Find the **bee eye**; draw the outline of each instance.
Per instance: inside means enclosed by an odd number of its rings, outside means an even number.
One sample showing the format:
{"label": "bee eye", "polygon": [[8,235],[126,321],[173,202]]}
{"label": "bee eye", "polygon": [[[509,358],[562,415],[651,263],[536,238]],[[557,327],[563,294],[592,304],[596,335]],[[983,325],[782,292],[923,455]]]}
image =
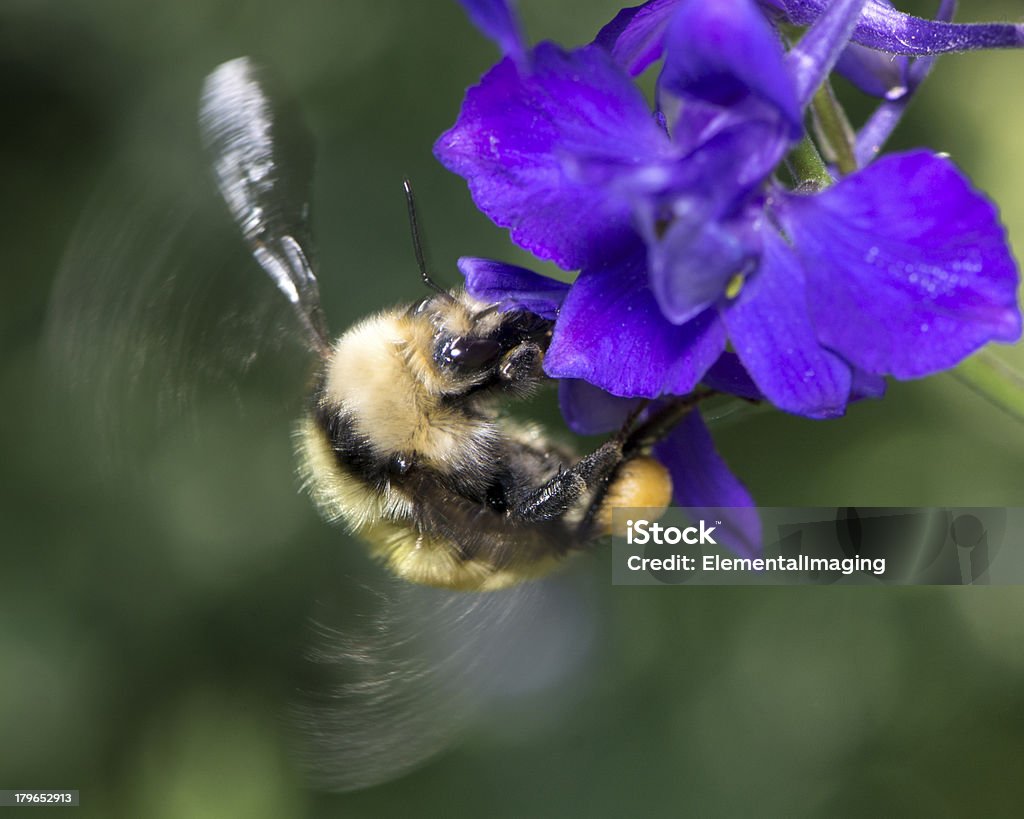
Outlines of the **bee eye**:
{"label": "bee eye", "polygon": [[494,339],[455,336],[443,342],[439,348],[435,357],[438,362],[444,366],[448,366],[462,372],[469,372],[482,369],[496,361],[502,352],[502,345]]}

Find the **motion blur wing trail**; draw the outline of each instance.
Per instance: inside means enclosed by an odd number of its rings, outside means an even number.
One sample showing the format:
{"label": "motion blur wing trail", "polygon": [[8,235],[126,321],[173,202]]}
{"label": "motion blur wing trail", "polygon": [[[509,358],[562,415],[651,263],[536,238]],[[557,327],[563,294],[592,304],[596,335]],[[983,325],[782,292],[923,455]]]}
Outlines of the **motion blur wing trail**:
{"label": "motion blur wing trail", "polygon": [[315,786],[336,792],[375,785],[402,776],[451,745],[470,723],[483,719],[494,728],[509,719],[521,721],[524,710],[535,716],[566,706],[572,681],[588,658],[595,628],[592,600],[577,578],[560,576],[498,592],[467,594],[413,586],[394,580],[373,590],[374,611],[356,627],[340,630],[321,625],[310,660],[317,670],[317,683],[298,698],[292,709],[298,759]]}
{"label": "motion blur wing trail", "polygon": [[[165,179],[144,180],[136,167],[113,167],[88,204],[65,249],[51,297],[47,322],[47,368],[57,385],[65,391],[82,427],[96,439],[97,449],[109,466],[120,469],[140,464],[153,441],[172,429],[195,427],[196,407],[207,401],[232,401],[241,413],[246,409],[243,394],[253,380],[262,381],[261,397],[300,406],[305,367],[274,391],[273,377],[279,377],[286,361],[303,361],[302,339],[287,306],[271,286],[255,276],[212,189],[203,194],[174,190]],[[196,156],[196,175],[206,178]],[[261,378],[249,379],[259,369]]]}

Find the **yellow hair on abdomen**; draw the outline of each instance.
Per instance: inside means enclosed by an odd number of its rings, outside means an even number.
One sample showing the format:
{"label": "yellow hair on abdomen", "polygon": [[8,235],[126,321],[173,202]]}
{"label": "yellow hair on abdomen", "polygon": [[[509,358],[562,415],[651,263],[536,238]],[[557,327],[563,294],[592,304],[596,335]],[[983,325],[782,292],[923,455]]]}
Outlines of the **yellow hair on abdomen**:
{"label": "yellow hair on abdomen", "polygon": [[410,528],[383,523],[362,533],[371,545],[371,553],[384,561],[392,572],[410,582],[460,591],[492,591],[510,587],[522,582],[548,574],[562,562],[553,555],[531,563],[517,566],[513,569],[498,569],[485,562],[460,558],[450,542],[417,532]]}
{"label": "yellow hair on abdomen", "polygon": [[296,435],[303,489],[309,493],[320,512],[327,520],[344,522],[351,531],[369,544],[371,555],[384,562],[392,572],[410,582],[462,591],[490,591],[509,587],[523,581],[550,573],[561,561],[553,555],[516,569],[497,569],[484,562],[462,559],[449,541],[418,532],[412,522],[412,503],[392,489],[377,492],[355,477],[347,474],[339,464],[323,432],[312,419],[306,418],[299,426]]}
{"label": "yellow hair on abdomen", "polygon": [[304,418],[296,431],[297,453],[299,457],[299,471],[303,490],[308,493],[325,519],[333,522],[342,521],[354,532],[359,532],[382,518],[395,519],[411,517],[413,507],[407,499],[393,491],[377,492],[356,477],[348,474],[340,466],[323,430],[310,418]]}

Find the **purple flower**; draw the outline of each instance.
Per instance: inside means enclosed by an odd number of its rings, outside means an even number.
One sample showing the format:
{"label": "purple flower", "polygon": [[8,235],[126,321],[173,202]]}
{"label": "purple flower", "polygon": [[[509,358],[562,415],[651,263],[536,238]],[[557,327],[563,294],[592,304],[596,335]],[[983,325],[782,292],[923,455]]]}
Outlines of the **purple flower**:
{"label": "purple flower", "polygon": [[[548,42],[504,58],[468,92],[456,125],[439,139],[434,151],[445,166],[466,178],[477,206],[533,253],[580,272],[561,305],[545,367],[553,377],[582,379],[620,397],[683,395],[707,377],[729,342],[759,393],[784,410],[816,418],[841,414],[852,395],[877,392],[881,375],[911,378],[949,368],[989,340],[1012,341],[1020,335],[1016,268],[994,209],[947,159],[922,150],[883,158],[823,189],[786,189],[773,174],[802,135],[803,108],[853,40],[894,48],[911,25],[919,35],[917,54],[977,45],[983,33],[989,47],[1012,27],[975,29],[898,15],[886,3],[842,0],[833,3],[777,2],[764,4],[796,23],[814,23],[788,52],[761,7],[751,0],[707,4],[696,0],[655,0],[622,13],[601,33],[596,44],[569,53]],[[664,56],[657,87],[658,110],[653,113],[629,75]],[[500,42],[521,42],[489,29]]]}

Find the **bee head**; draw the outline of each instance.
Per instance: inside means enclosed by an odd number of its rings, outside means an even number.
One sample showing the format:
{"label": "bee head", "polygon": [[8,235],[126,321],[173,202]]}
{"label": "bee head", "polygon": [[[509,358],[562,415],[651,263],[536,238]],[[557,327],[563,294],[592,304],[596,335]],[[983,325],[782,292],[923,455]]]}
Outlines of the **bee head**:
{"label": "bee head", "polygon": [[416,305],[413,310],[416,314],[428,317],[434,328],[432,353],[434,366],[453,391],[491,386],[500,387],[530,386],[544,376],[541,367],[544,353],[550,341],[553,322],[535,314],[522,310],[500,311],[497,305],[489,305],[463,293],[455,293],[453,298],[431,297]]}

